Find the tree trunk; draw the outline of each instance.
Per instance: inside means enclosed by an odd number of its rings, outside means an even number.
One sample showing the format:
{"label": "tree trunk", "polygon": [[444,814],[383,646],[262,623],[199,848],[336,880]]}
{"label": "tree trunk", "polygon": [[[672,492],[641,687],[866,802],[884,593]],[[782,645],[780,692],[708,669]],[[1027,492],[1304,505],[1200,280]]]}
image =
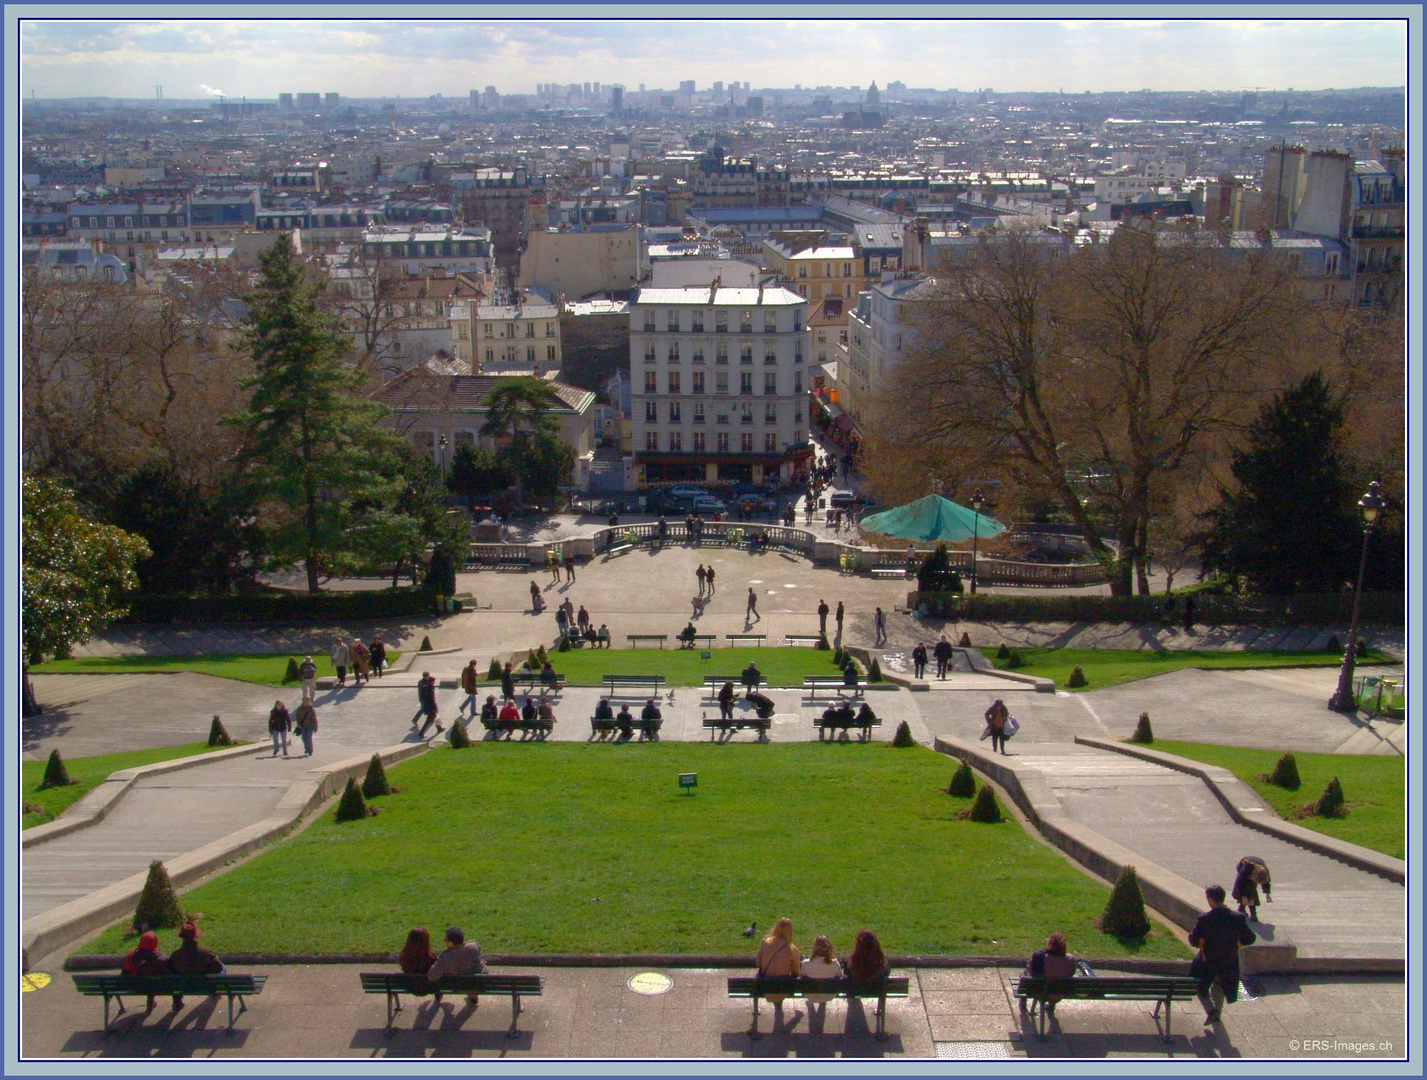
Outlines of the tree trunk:
{"label": "tree trunk", "polygon": [[320,591],[319,578],[319,565],[315,556],[309,555],[305,560],[305,565],[308,587],[310,593],[316,593]]}
{"label": "tree trunk", "polygon": [[1136,543],[1135,560],[1138,594],[1142,596],[1149,596],[1151,592],[1148,577],[1149,562],[1148,551],[1147,525],[1148,519],[1147,515],[1141,515],[1138,526]]}

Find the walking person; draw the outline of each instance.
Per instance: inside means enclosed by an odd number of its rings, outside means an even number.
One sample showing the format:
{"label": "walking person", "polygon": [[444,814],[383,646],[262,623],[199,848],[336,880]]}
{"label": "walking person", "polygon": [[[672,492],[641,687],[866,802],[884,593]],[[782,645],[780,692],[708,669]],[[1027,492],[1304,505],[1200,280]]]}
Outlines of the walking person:
{"label": "walking person", "polygon": [[288,757],[288,733],[291,728],[291,718],[287,708],[282,700],[277,700],[269,716],[268,729],[273,741],[273,757],[277,756],[281,747],[282,757]]}
{"label": "walking person", "polygon": [[439,723],[436,696],[436,683],[428,670],[422,676],[417,685],[419,706],[416,714],[412,720],[412,726],[416,727],[419,719],[424,716],[425,720],[420,727],[419,736],[425,739],[427,731],[433,723],[437,726],[438,735],[445,727]]}
{"label": "walking person", "polygon": [[346,671],[350,655],[348,647],[340,638],[334,641],[330,653],[330,658],[336,673],[338,687],[345,686]]}
{"label": "walking person", "polygon": [[503,665],[500,676],[502,697],[504,699],[513,699],[515,695],[514,678],[512,662],[508,661]]}
{"label": "walking person", "polygon": [[747,604],[745,616],[746,622],[757,621],[761,621],[761,616],[758,615],[756,604],[757,604],[757,598],[754,590],[751,586],[748,591]]}
{"label": "walking person", "polygon": [[[707,595],[711,597],[715,590],[715,567],[710,563],[706,569],[706,577],[708,589]],[[702,520],[700,518],[697,526],[701,534],[702,528]]]}
{"label": "walking person", "polygon": [[993,754],[998,748],[1003,757],[1006,753],[1005,747],[1006,741],[1006,727],[1009,710],[1001,699],[996,699],[984,714],[987,726],[987,731],[991,739]]}
{"label": "walking person", "polygon": [[460,680],[461,688],[468,695],[458,711],[458,715],[463,715],[467,704],[471,708],[473,718],[476,714],[477,706],[476,696],[478,689],[478,679],[477,660],[473,657],[461,673]]}
{"label": "walking person", "polygon": [[914,678],[921,679],[925,677],[925,672],[928,660],[928,654],[924,643],[918,642],[912,652],[912,658],[914,666]]}
{"label": "walking person", "polygon": [[696,575],[698,586],[698,595],[703,598],[707,585],[707,573],[704,565],[700,563],[696,571]]}
{"label": "walking person", "polygon": [[311,656],[306,656],[299,668],[299,674],[302,700],[306,700],[315,697],[315,690],[316,666]]}
{"label": "walking person", "polygon": [[550,551],[547,557],[552,576],[550,585],[555,585],[560,583],[561,579],[561,560],[559,555],[554,551]]}
{"label": "walking person", "polygon": [[568,616],[563,606],[557,608],[555,617],[559,636],[562,639],[568,636],[570,629]]}
{"label": "walking person", "polygon": [[575,559],[572,552],[566,552],[564,560],[564,565],[567,583],[574,583],[576,580],[575,570],[576,566]]}
{"label": "walking person", "polygon": [[820,599],[817,611],[819,618],[820,636],[826,636],[827,618],[831,610],[824,600],[826,599]]}
{"label": "walking person", "polygon": [[1206,1012],[1205,1026],[1219,1022],[1223,1004],[1236,1002],[1240,975],[1239,964],[1239,948],[1253,944],[1257,937],[1249,927],[1245,915],[1230,910],[1225,903],[1225,889],[1217,884],[1206,889],[1205,895],[1210,906],[1208,911],[1200,915],[1188,937],[1188,943],[1199,951],[1191,964],[1189,974],[1199,980],[1197,997]]}
{"label": "walking person", "polygon": [[370,682],[370,674],[371,654],[359,639],[354,639],[349,648],[349,654],[353,669],[354,687]]}
{"label": "walking person", "polygon": [[842,637],[843,631],[845,612],[844,603],[840,600],[835,611],[836,634],[839,639]]}
{"label": "walking person", "polygon": [[952,648],[944,634],[934,647],[934,655],[937,662],[937,679],[945,679],[952,656]]}
{"label": "walking person", "polygon": [[369,648],[369,654],[372,670],[378,678],[382,677],[383,671],[386,666],[386,649],[380,635],[375,635]]}
{"label": "walking person", "polygon": [[312,700],[304,700],[294,715],[294,727],[304,746],[304,756],[309,757],[313,755],[313,738],[318,728],[317,714]]}
{"label": "walking person", "polygon": [[887,639],[885,614],[880,607],[875,607],[874,619],[875,645],[884,645]]}

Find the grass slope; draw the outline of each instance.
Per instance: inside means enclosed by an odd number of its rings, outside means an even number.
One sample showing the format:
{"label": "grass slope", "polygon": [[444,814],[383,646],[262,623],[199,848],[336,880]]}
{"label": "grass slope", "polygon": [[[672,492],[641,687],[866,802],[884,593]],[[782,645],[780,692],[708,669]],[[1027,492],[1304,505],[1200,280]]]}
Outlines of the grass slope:
{"label": "grass slope", "polygon": [[[26,808],[22,829],[50,822],[104,780],[113,772],[207,752],[212,749],[204,742],[159,748],[67,759],[64,760],[73,784],[67,787],[38,790],[46,765],[46,760],[22,762],[22,784]],[[40,808],[37,812],[29,809],[32,805]]]}
{"label": "grass slope", "polygon": [[[1024,661],[1018,672],[1053,679],[1058,688],[1065,688],[1074,667],[1080,666],[1087,680],[1083,690],[1095,690],[1186,668],[1229,669],[1316,666],[1336,667],[1342,663],[1342,654],[1322,652],[1268,652],[1236,651],[1021,648],[1016,650]],[[1389,658],[1370,652],[1359,664],[1390,662]],[[1008,669],[1008,660],[993,660],[996,668]],[[982,648],[983,655],[993,659],[995,649]]]}
{"label": "grass slope", "polygon": [[[338,825],[329,810],[305,831],[180,898],[186,911],[203,913],[204,943],[219,951],[397,951],[410,927],[460,925],[488,951],[748,953],[754,944],[739,934],[754,920],[763,931],[782,915],[792,917],[803,947],[822,932],[845,954],[858,928],[872,927],[892,953],[1027,954],[1061,929],[1081,956],[1188,957],[1187,949],[1161,928],[1136,947],[1091,929],[1109,893],[1010,821],[990,826],[953,820],[970,802],[943,794],[954,763],[923,748],[899,750],[880,744],[758,746],[663,743],[631,746],[479,743],[467,750],[437,749],[392,770],[402,792],[379,800],[380,816]],[[117,927],[82,948],[85,953],[121,952],[132,944]],[[675,782],[678,772],[698,773],[696,794],[682,795]]]}
{"label": "grass slope", "polygon": [[[1332,754],[1294,753],[1302,783],[1298,791],[1289,791],[1256,779],[1256,775],[1271,773],[1282,751],[1246,749],[1156,739],[1151,748],[1224,768],[1254,788],[1282,817],[1305,827],[1399,858],[1405,858],[1405,761],[1402,757]],[[1329,780],[1336,775],[1340,780],[1349,809],[1345,818],[1293,817],[1301,807],[1316,800]]]}
{"label": "grass slope", "polygon": [[[671,686],[701,686],[706,675],[737,676],[751,660],[756,662],[765,679],[771,686],[801,686],[805,675],[835,675],[839,672],[832,664],[833,651],[799,647],[769,648],[661,649],[655,648],[592,650],[586,648],[563,653],[546,649],[556,671],[574,685],[598,685],[605,674],[662,674]],[[712,653],[709,661],[701,658],[703,650]],[[482,686],[487,681],[481,669]]]}
{"label": "grass slope", "polygon": [[[199,655],[93,657],[51,661],[31,668],[31,673],[159,673],[184,671],[216,676],[265,685],[281,686],[291,654],[206,654]],[[312,653],[318,676],[334,676],[335,672],[326,653]],[[389,650],[387,654],[389,664],[401,655]],[[305,654],[297,654],[299,664]]]}

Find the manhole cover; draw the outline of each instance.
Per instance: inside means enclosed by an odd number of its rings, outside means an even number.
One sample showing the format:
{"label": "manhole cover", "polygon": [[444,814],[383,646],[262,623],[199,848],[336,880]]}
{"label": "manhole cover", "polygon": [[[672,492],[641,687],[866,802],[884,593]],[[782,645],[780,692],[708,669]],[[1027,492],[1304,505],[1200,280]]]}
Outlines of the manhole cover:
{"label": "manhole cover", "polygon": [[986,1059],[1008,1059],[1012,1056],[1005,1042],[935,1042],[937,1059],[959,1059],[963,1060]]}
{"label": "manhole cover", "polygon": [[34,972],[22,976],[21,984],[22,992],[32,992],[48,985],[52,978],[50,974],[42,972]]}
{"label": "manhole cover", "polygon": [[656,972],[641,972],[633,975],[627,980],[627,987],[633,992],[646,996],[657,996],[668,992],[673,987],[673,981],[669,976]]}

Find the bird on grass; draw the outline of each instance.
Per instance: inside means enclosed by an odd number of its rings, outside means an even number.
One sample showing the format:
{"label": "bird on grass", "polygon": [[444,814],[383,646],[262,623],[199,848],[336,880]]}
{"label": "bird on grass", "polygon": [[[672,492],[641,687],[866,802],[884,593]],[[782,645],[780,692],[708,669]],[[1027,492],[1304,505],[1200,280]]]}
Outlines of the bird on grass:
{"label": "bird on grass", "polygon": [[756,930],[756,922],[753,922],[746,930],[741,932],[741,936],[748,938],[755,936]]}

